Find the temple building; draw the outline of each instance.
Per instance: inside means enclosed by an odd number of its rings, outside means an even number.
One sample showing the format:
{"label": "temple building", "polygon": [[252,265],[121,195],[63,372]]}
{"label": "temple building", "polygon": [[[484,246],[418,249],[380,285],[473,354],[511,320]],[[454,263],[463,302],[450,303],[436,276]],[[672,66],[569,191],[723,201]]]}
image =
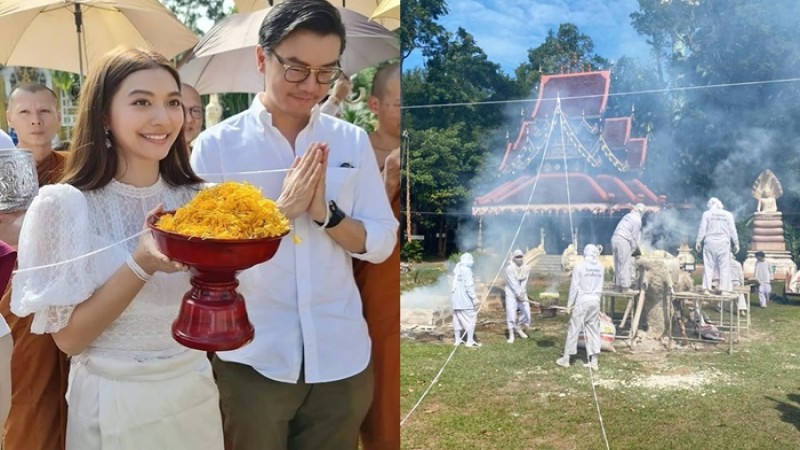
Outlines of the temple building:
{"label": "temple building", "polygon": [[[509,139],[499,169],[501,184],[473,201],[472,214],[479,219],[481,233],[491,233],[499,226],[518,225],[523,214],[528,214],[518,241],[524,247],[543,246],[547,254],[559,254],[571,243],[577,241],[579,248],[588,243],[598,243],[610,249],[609,241],[619,218],[630,210],[634,204],[641,202],[651,211],[659,211],[666,206],[666,196],[656,194],[640,179],[647,155],[647,138],[631,136],[632,117],[605,117],[610,85],[610,70],[542,76],[537,101],[530,116],[522,120],[516,139]],[[504,242],[487,242],[488,234],[478,238],[487,247]]]}

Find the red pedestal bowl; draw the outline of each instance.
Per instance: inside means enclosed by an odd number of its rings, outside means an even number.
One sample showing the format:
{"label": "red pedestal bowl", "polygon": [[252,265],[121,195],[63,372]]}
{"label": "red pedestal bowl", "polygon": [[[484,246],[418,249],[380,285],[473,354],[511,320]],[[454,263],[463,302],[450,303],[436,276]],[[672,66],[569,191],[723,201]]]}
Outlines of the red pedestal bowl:
{"label": "red pedestal bowl", "polygon": [[251,341],[255,330],[248,319],[243,296],[235,290],[239,283],[235,275],[240,271],[271,259],[277,251],[282,239],[288,232],[278,237],[235,240],[221,239],[204,239],[185,236],[159,229],[154,224],[161,215],[175,213],[167,210],[149,218],[148,223],[159,250],[171,259],[188,265],[191,275],[191,289],[184,294],[179,314],[172,326],[172,334],[175,340],[186,347],[207,351],[221,351],[237,349]]}

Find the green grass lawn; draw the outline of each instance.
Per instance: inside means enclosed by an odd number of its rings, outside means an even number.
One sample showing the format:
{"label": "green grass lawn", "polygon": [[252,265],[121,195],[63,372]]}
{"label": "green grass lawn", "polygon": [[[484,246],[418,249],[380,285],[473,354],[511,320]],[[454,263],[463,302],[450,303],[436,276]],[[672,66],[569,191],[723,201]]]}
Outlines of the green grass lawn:
{"label": "green grass lawn", "polygon": [[[753,330],[736,345],[732,356],[727,354],[727,342],[673,350],[646,352],[643,348],[633,352],[619,344],[617,353],[603,353],[594,380],[611,449],[657,450],[706,449],[800,449],[800,326],[800,304],[771,304],[768,309],[753,308]],[[566,315],[547,320],[534,315],[536,330],[527,340],[518,339],[512,346],[505,342],[502,310],[480,312],[478,334],[484,345],[479,350],[459,347],[444,374],[402,428],[402,448],[425,450],[450,449],[605,449],[587,368],[573,358],[573,367],[564,370],[553,363],[563,349],[566,327]],[[402,342],[401,417],[405,417],[453,350],[450,328],[444,327],[445,340],[409,341]]]}

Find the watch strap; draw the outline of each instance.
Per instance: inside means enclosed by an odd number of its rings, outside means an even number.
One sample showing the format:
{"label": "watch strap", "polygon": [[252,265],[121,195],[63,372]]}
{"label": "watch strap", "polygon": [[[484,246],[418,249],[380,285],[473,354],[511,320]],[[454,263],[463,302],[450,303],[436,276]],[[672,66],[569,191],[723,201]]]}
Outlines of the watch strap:
{"label": "watch strap", "polygon": [[346,216],[338,207],[334,200],[330,200],[327,208],[325,221],[321,222],[314,220],[312,221],[320,228],[332,228],[338,225]]}
{"label": "watch strap", "polygon": [[329,200],[329,216],[324,228],[332,228],[338,225],[346,216],[338,207],[334,200]]}

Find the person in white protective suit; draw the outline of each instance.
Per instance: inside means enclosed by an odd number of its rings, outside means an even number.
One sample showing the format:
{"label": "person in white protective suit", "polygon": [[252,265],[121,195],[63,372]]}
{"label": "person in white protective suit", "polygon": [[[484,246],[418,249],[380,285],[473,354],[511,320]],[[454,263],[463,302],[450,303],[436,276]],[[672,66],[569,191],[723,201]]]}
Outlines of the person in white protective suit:
{"label": "person in white protective suit", "polygon": [[713,197],[708,200],[708,210],[703,213],[697,236],[695,249],[700,252],[702,246],[704,270],[702,286],[705,292],[711,291],[713,275],[719,273],[719,290],[726,292],[732,291],[732,286],[730,264],[730,257],[731,243],[733,243],[735,253],[739,252],[738,234],[737,233],[733,214],[724,210],[723,203],[718,199]]}
{"label": "person in white protective suit", "polygon": [[462,335],[465,330],[466,334],[466,341],[465,346],[470,347],[480,347],[479,343],[475,342],[474,335],[477,314],[476,305],[476,296],[474,286],[474,277],[472,272],[473,260],[472,254],[465,253],[460,256],[460,261],[456,266],[454,270],[454,277],[451,297],[453,309],[453,324],[455,340],[454,345],[459,346],[462,342]]}
{"label": "person in white protective suit", "polygon": [[524,255],[522,251],[518,249],[513,252],[512,258],[506,267],[504,272],[505,282],[505,303],[506,319],[508,331],[507,343],[513,343],[515,338],[514,333],[523,339],[528,337],[523,328],[528,329],[531,323],[531,317],[530,306],[528,302],[527,289],[527,284],[530,273],[529,267],[524,262]]}
{"label": "person in white protective suit", "polygon": [[633,210],[624,216],[618,224],[613,234],[611,242],[614,259],[615,281],[615,287],[618,292],[631,293],[632,260],[634,251],[638,248],[641,233],[642,223],[641,217],[646,207],[641,203],[639,203],[634,206]]}
{"label": "person in white protective suit", "polygon": [[570,367],[570,357],[577,353],[578,335],[583,330],[588,361],[584,366],[595,370],[599,369],[598,358],[600,351],[601,343],[599,317],[601,294],[603,286],[604,268],[598,259],[599,251],[597,246],[590,244],[584,248],[584,260],[576,265],[572,274],[567,311],[570,315],[565,346],[563,356],[556,361],[557,366]]}
{"label": "person in white protective suit", "polygon": [[[734,252],[730,254],[731,276],[731,280],[733,288],[744,286],[745,281],[742,264],[736,259]],[[737,307],[740,315],[744,315],[746,313],[747,307],[745,296],[741,292],[738,296]]]}

